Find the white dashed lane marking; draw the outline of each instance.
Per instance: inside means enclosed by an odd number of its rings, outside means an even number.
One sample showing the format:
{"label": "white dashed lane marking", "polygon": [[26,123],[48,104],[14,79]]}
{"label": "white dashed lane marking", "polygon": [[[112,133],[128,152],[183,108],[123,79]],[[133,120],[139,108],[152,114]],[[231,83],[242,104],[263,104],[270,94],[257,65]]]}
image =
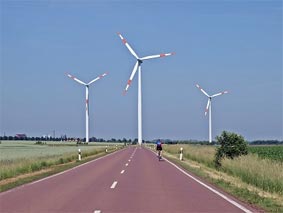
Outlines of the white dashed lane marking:
{"label": "white dashed lane marking", "polygon": [[121,173],[122,174],[126,171],[124,170],[122,170]]}
{"label": "white dashed lane marking", "polygon": [[116,181],[114,181],[110,188],[113,189],[115,188],[118,182]]}

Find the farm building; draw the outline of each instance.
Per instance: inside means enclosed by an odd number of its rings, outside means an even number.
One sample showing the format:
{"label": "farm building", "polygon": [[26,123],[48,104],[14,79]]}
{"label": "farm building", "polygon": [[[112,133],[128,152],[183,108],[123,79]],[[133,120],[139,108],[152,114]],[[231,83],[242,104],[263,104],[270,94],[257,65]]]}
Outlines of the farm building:
{"label": "farm building", "polygon": [[22,140],[27,138],[26,134],[17,134],[16,133],[15,138]]}

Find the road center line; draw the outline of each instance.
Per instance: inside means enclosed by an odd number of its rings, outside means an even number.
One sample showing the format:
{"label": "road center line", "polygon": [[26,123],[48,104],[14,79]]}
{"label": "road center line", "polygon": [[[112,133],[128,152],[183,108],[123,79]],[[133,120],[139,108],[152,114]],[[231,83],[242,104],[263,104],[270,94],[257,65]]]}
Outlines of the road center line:
{"label": "road center line", "polygon": [[127,164],[124,165],[127,166],[128,166],[128,162]]}
{"label": "road center line", "polygon": [[116,181],[114,181],[110,188],[113,189],[115,188],[118,182]]}
{"label": "road center line", "polygon": [[95,210],[94,213],[101,213],[101,210]]}
{"label": "road center line", "polygon": [[126,171],[124,170],[122,170],[121,173],[122,174]]}

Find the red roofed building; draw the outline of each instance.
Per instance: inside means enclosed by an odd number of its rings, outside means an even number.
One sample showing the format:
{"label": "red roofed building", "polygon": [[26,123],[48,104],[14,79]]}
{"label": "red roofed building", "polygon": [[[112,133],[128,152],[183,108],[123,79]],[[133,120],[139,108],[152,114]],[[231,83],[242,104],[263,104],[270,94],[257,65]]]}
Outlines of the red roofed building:
{"label": "red roofed building", "polygon": [[17,134],[16,133],[15,138],[19,139],[23,140],[21,139],[26,139],[27,138],[26,134]]}

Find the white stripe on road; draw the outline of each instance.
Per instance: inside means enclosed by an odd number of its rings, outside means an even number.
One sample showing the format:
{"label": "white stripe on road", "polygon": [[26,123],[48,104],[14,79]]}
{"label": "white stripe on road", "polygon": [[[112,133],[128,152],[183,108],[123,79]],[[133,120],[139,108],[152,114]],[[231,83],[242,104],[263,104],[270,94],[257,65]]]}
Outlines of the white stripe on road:
{"label": "white stripe on road", "polygon": [[38,180],[30,183],[24,184],[22,185],[7,191],[3,192],[1,192],[1,196],[2,195],[15,191],[16,191],[24,187],[30,186],[31,185],[36,184],[41,182],[55,177],[69,172],[78,168],[94,162],[97,161],[101,160],[110,156],[116,154],[125,150],[126,149],[123,149],[119,150],[109,154],[103,156],[87,162],[72,168],[58,173],[44,178]]}
{"label": "white stripe on road", "polygon": [[122,174],[126,171],[124,170],[122,170],[121,173]]}
{"label": "white stripe on road", "polygon": [[128,166],[128,162],[127,164],[124,165],[127,166]]}
{"label": "white stripe on road", "polygon": [[252,213],[252,212],[240,204],[233,200],[221,193],[209,186],[202,182],[196,178],[192,176],[182,169],[180,168],[176,165],[168,160],[164,158],[163,159],[165,160],[176,168],[184,174],[192,179],[206,188],[213,192],[227,201],[237,207],[243,211],[247,213]]}
{"label": "white stripe on road", "polygon": [[118,182],[116,181],[114,181],[110,188],[113,189],[115,188]]}
{"label": "white stripe on road", "polygon": [[95,210],[94,213],[101,213],[101,210]]}

